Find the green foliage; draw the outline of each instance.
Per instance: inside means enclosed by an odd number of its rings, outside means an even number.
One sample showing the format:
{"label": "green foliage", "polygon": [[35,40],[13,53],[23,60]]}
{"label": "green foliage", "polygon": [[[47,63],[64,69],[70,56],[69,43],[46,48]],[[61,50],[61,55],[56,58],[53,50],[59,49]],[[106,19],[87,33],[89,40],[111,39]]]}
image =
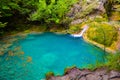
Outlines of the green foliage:
{"label": "green foliage", "polygon": [[108,16],[111,16],[111,13],[113,9],[113,6],[116,4],[120,4],[120,0],[107,0],[107,3],[105,5],[106,12]]}
{"label": "green foliage", "polygon": [[4,23],[0,22],[0,35],[4,34],[3,28],[5,27],[7,23]]}
{"label": "green foliage", "polygon": [[104,13],[105,18],[104,18],[101,16],[96,16],[94,19],[95,22],[107,22],[108,20],[105,15]]}
{"label": "green foliage", "polygon": [[7,23],[4,23],[0,22],[0,28],[4,28],[5,27]]}
{"label": "green foliage", "polygon": [[75,25],[69,26],[68,32],[71,33],[77,33],[78,31],[78,33],[82,30],[81,26],[83,25],[81,24],[77,24]]}
{"label": "green foliage", "polygon": [[[97,5],[97,1],[95,1],[88,5],[86,0],[79,1],[79,0],[1,0],[0,3],[0,32],[2,32],[2,33],[6,31],[10,30],[14,29],[15,30],[25,30],[27,26],[21,26],[28,22],[27,17],[29,17],[28,19],[31,21],[35,22],[40,21],[41,23],[45,22],[49,24],[50,23],[54,24],[55,23],[60,24],[64,24],[66,26],[74,19],[68,19],[70,18],[66,17],[67,12],[68,12],[72,5],[78,1],[82,7],[81,12],[76,14],[75,18],[82,18],[86,17],[86,15],[90,14]],[[74,32],[79,32],[80,30],[81,29],[77,26],[73,27],[70,27],[70,30]],[[120,1],[120,0],[108,0],[109,5],[113,3],[119,3]],[[108,21],[104,18],[96,18],[95,21],[99,22],[106,21]],[[7,25],[9,25],[10,27],[7,26],[6,28],[3,27]],[[110,7],[108,6],[107,6],[108,8]],[[115,18],[114,16],[113,18]],[[23,20],[23,24],[22,22]],[[4,30],[2,29],[4,28]],[[6,23],[7,21],[7,24]]]}
{"label": "green foliage", "polygon": [[105,65],[107,66],[109,70],[116,70],[120,71],[120,52],[119,52],[115,54],[111,54],[107,56],[107,61],[108,61]]}
{"label": "green foliage", "polygon": [[24,14],[28,13],[33,9],[30,9],[34,7],[32,6],[35,6],[36,3],[35,0],[1,0],[0,5],[1,5],[0,8],[1,15],[4,17],[11,16],[17,13],[17,12],[21,14]]}
{"label": "green foliage", "polygon": [[87,33],[88,38],[92,40],[97,42],[106,46],[111,46],[113,42],[117,40],[118,33],[117,32],[115,28],[115,27],[112,26],[106,23],[100,23],[92,22],[91,24],[90,22],[90,27]]}
{"label": "green foliage", "polygon": [[[24,21],[22,24],[20,21],[20,20],[23,21],[23,19],[27,21],[26,17],[28,17],[26,16],[36,8],[36,4],[38,0],[1,0],[0,3],[0,34],[2,34],[9,30],[14,29],[14,30],[18,30],[19,28],[19,31],[22,27],[21,26],[17,27],[16,26],[21,24],[22,25],[23,25]],[[6,28],[3,27],[6,26]],[[24,28],[26,28],[25,25]],[[19,21],[18,19],[19,17]],[[9,25],[9,29],[8,27]]]}
{"label": "green foliage", "polygon": [[119,3],[120,3],[120,0],[108,0],[108,2],[112,4]]}
{"label": "green foliage", "polygon": [[106,58],[106,62],[104,63],[97,62],[96,65],[89,65],[89,67],[87,67],[91,70],[94,70],[98,68],[107,68],[109,70],[115,70],[120,71],[120,52],[118,52],[114,54],[110,54],[110,53],[104,58]]}
{"label": "green foliage", "polygon": [[30,15],[30,20],[35,21],[41,21],[42,20],[48,23],[52,22],[59,23],[60,23],[61,20],[65,18],[66,11],[67,13],[71,5],[75,3],[77,0],[49,0],[49,4],[48,5],[48,1],[44,0],[39,0],[39,3],[37,5],[37,10],[33,13]]}
{"label": "green foliage", "polygon": [[88,70],[89,69],[93,71],[98,68],[101,68],[106,67],[106,64],[102,62],[103,63],[99,62],[96,62],[96,64],[91,64],[88,66]]}

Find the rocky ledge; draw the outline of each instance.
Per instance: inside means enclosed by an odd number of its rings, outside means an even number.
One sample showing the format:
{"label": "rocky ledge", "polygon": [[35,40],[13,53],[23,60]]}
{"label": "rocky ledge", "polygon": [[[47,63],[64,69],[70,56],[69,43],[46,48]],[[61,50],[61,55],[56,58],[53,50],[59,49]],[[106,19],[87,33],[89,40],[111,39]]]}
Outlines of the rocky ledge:
{"label": "rocky ledge", "polygon": [[49,80],[120,80],[120,72],[119,71],[115,71],[111,70],[113,71],[108,71],[105,69],[97,69],[94,71],[87,70],[85,69],[86,70],[81,70],[77,68],[74,68],[67,70],[64,75],[65,76],[50,76],[46,79]]}

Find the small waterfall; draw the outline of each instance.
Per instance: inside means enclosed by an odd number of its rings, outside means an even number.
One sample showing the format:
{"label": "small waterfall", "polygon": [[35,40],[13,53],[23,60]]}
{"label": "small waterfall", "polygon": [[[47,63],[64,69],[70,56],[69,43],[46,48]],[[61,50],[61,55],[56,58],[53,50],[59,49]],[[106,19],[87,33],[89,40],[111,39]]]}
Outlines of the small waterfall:
{"label": "small waterfall", "polygon": [[88,26],[86,24],[83,29],[80,33],[76,34],[72,34],[73,37],[82,37],[84,33],[88,28]]}

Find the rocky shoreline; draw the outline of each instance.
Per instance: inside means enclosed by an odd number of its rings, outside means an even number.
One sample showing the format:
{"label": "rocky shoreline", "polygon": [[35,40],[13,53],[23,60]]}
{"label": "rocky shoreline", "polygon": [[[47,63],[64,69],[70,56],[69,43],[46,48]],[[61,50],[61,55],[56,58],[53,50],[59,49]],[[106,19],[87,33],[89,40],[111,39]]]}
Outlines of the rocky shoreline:
{"label": "rocky shoreline", "polygon": [[48,80],[120,80],[120,72],[118,71],[113,71],[115,70],[109,71],[106,70],[108,69],[97,69],[94,71],[86,70],[88,69],[81,70],[75,67],[73,68],[69,69],[71,70],[65,71],[67,72],[63,75],[65,76],[52,76],[54,75],[50,76],[48,76],[50,77],[46,79]]}

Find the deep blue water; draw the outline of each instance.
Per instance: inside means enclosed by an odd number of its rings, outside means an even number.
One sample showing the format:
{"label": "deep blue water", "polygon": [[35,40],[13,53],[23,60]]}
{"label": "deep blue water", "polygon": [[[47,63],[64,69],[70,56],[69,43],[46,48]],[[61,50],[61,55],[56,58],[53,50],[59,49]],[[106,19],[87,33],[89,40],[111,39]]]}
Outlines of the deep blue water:
{"label": "deep blue water", "polygon": [[[68,34],[59,34],[51,33],[47,32],[49,33],[37,34],[29,34],[26,38],[15,43],[11,48],[12,51],[13,49],[13,53],[18,55],[14,56],[8,56],[7,54],[1,57],[0,58],[0,80],[39,80],[45,78],[45,73],[51,71],[53,71],[56,75],[60,74],[60,75],[64,73],[64,69],[67,67],[73,66],[73,65],[78,67],[81,68],[85,68],[89,66],[87,65],[94,64],[97,62],[104,62],[104,56],[105,58],[104,52],[100,49],[94,46],[87,43],[81,38],[76,38],[72,37]],[[18,51],[15,51],[14,48],[17,47],[18,45],[21,49],[18,48]],[[20,55],[17,54],[18,53],[22,52],[20,51],[24,51],[24,54]]]}

